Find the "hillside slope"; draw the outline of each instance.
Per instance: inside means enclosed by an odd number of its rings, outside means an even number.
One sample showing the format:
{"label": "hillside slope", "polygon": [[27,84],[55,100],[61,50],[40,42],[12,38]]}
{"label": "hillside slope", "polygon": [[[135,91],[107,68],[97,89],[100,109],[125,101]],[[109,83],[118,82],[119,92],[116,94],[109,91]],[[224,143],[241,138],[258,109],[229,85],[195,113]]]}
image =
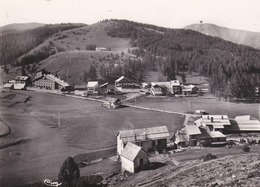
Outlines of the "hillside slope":
{"label": "hillside slope", "polygon": [[7,25],[0,27],[0,28],[2,31],[2,35],[14,33],[21,32],[27,30],[33,29],[46,25],[42,23],[37,23],[33,22],[31,23],[16,23]]}
{"label": "hillside slope", "polygon": [[218,26],[213,24],[208,24],[204,23],[206,24],[193,24],[185,27],[184,29],[187,29],[197,31],[204,34],[212,36],[221,38],[225,40],[230,41],[237,44],[240,44],[252,47],[258,49],[260,49],[260,32],[253,32],[241,30],[232,29]]}

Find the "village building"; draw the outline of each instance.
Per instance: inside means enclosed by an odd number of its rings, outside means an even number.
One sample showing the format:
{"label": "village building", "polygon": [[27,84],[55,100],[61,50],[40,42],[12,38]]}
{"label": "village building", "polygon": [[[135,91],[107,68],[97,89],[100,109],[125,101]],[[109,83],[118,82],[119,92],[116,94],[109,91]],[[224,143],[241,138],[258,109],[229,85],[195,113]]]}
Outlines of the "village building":
{"label": "village building", "polygon": [[115,83],[115,92],[122,93],[139,93],[141,88],[141,84],[136,81],[133,81],[123,76],[122,76],[116,80]]}
{"label": "village building", "polygon": [[69,88],[70,86],[69,84],[57,77],[51,74],[43,74],[40,76],[39,77],[40,73],[39,74],[35,80],[34,78],[33,85],[36,88],[52,90],[59,90]]}
{"label": "village building", "polygon": [[171,82],[170,80],[170,85],[172,90],[171,91],[172,94],[182,94],[182,90],[179,80],[172,80]]}
{"label": "village building", "polygon": [[87,85],[85,84],[81,85],[75,85],[74,88],[74,94],[76,95],[83,96],[87,96]]}
{"label": "village building", "polygon": [[120,99],[117,98],[107,97],[103,103],[102,106],[109,108],[115,109],[120,107],[122,104],[120,100]]}
{"label": "village building", "polygon": [[216,131],[225,132],[231,124],[229,119],[227,115],[202,115],[202,117],[196,120],[195,123],[198,127],[203,126],[207,126],[210,130],[211,131]]}
{"label": "village building", "polygon": [[89,81],[87,85],[87,91],[88,95],[97,95],[98,93],[98,87],[99,89],[98,81]]}
{"label": "village building", "polygon": [[167,89],[168,88],[162,85],[160,87],[159,85],[155,83],[151,83],[151,89],[150,90],[152,95],[157,96],[162,96],[166,95]]}
{"label": "village building", "polygon": [[197,137],[197,141],[203,146],[222,146],[226,144],[226,136],[220,132],[218,131],[210,131],[210,129],[206,126],[204,126],[199,128],[202,134]]}
{"label": "village building", "polygon": [[199,146],[197,145],[206,146],[212,146],[225,145],[226,141],[226,136],[220,132],[218,131],[210,131],[210,129],[206,126],[197,127],[196,125],[188,124],[190,125],[186,125],[177,131],[174,135],[172,139],[173,139],[175,144],[181,147],[194,146]]}
{"label": "village building", "polygon": [[182,85],[182,94],[188,96],[190,96],[198,93],[198,87],[197,87],[193,85]]}
{"label": "village building", "polygon": [[136,145],[130,142],[129,141],[123,150],[120,156],[121,161],[121,165],[122,171],[128,171],[132,173],[134,173],[140,170],[144,167],[149,164],[148,154],[139,146]]}
{"label": "village building", "polygon": [[173,81],[163,82],[151,82],[151,91],[153,95],[163,95],[172,94],[170,95],[180,94],[182,93],[182,89],[180,84],[178,80],[171,80]]}
{"label": "village building", "polygon": [[198,126],[197,127],[194,123],[190,123],[185,125],[174,134],[174,143],[178,145],[183,147],[186,146],[196,146],[197,144],[197,139],[198,135],[201,135],[201,132]]}
{"label": "village building", "polygon": [[231,132],[260,132],[260,121],[256,119],[251,119],[253,118],[249,115],[244,115],[246,116],[236,116],[234,120],[231,120],[231,125],[229,129],[227,129]]}
{"label": "village building", "polygon": [[14,85],[13,86],[14,89],[21,90],[26,89],[27,87],[32,85],[32,82],[30,77],[28,76],[16,76]]}
{"label": "village building", "polygon": [[100,95],[113,94],[114,94],[114,90],[115,86],[114,84],[111,84],[107,82],[103,84],[99,86],[99,87],[98,91]]}
{"label": "village building", "polygon": [[131,142],[143,148],[144,151],[148,152],[155,151],[162,152],[167,146],[167,139],[170,135],[166,126],[159,126],[157,127],[153,127],[141,129],[136,129],[119,131],[118,135],[117,136],[117,152],[119,155],[123,152],[122,151],[128,142]]}

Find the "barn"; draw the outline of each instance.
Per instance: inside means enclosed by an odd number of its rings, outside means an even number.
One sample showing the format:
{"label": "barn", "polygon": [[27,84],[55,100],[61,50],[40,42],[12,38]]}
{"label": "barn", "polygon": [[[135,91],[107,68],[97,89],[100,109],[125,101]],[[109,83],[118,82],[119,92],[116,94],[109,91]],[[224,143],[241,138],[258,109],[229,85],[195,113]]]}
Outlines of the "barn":
{"label": "barn", "polygon": [[147,152],[151,152],[155,151],[162,152],[167,146],[167,139],[170,135],[168,130],[166,126],[156,126],[158,127],[153,127],[141,129],[135,129],[119,131],[118,135],[117,136],[117,153],[120,155],[122,151],[128,142],[131,142],[137,145],[142,147],[143,150]]}
{"label": "barn", "polygon": [[148,155],[141,147],[134,144],[130,142],[128,142],[126,146],[123,150],[120,156],[121,160],[121,165],[122,171],[128,171],[132,173],[134,173],[140,170],[144,167],[148,165],[149,163]]}

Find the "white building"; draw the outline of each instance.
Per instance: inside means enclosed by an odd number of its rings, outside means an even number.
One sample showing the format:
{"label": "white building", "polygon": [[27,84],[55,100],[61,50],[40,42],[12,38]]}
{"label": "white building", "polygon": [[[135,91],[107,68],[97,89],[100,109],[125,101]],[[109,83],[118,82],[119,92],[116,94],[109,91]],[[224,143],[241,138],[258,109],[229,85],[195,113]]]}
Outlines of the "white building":
{"label": "white building", "polygon": [[139,146],[136,145],[130,142],[128,142],[126,146],[122,152],[120,156],[121,160],[122,171],[128,171],[132,173],[134,173],[142,169],[142,167],[143,167],[149,164],[148,154]]}

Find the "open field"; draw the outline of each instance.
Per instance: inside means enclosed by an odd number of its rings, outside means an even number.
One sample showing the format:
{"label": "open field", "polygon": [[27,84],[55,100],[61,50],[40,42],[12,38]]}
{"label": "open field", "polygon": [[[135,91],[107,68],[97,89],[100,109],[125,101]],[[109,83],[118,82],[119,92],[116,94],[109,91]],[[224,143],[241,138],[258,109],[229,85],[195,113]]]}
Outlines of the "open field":
{"label": "open field", "polygon": [[[53,179],[57,179],[58,172],[63,161],[69,156],[74,156],[79,154],[88,153],[114,148],[116,144],[116,135],[119,130],[136,128],[140,128],[163,125],[166,125],[170,131],[175,130],[183,123],[184,117],[177,115],[173,115],[133,109],[129,107],[113,110],[101,107],[101,103],[56,95],[52,94],[27,91],[14,91],[9,94],[3,93],[5,96],[0,98],[0,102],[5,104],[0,106],[0,117],[12,130],[10,135],[1,138],[1,142],[23,142],[0,150],[1,160],[0,159],[1,175],[1,186],[13,186],[42,181],[47,178]],[[101,172],[111,172],[111,165],[108,166],[104,165],[94,164],[81,169],[81,175],[89,174],[96,171]],[[23,98],[19,101],[18,102],[18,98]],[[20,141],[22,140],[31,140],[29,141]],[[117,164],[114,168],[118,168]]]}
{"label": "open field", "polygon": [[160,98],[152,97],[146,98],[148,97],[143,97],[136,101],[136,105],[165,110],[176,112],[195,112],[195,110],[206,110],[210,114],[222,115],[225,114],[232,118],[239,115],[250,115],[255,118],[259,119],[259,103],[236,103],[232,102],[220,101],[217,98],[210,95],[205,96],[193,97],[182,97],[178,98],[174,97]]}

